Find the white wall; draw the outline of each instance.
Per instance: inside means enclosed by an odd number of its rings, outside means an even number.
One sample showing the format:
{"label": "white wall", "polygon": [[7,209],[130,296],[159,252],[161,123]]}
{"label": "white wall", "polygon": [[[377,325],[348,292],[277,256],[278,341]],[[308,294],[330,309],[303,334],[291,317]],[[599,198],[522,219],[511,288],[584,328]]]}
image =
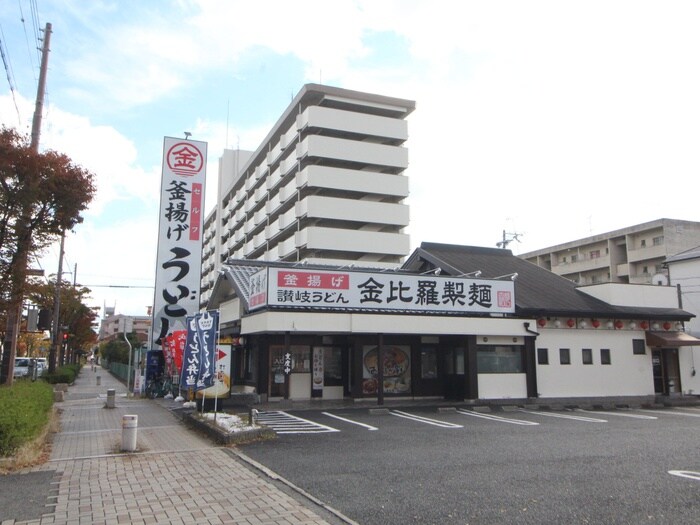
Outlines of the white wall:
{"label": "white wall", "polygon": [[[539,397],[568,397],[633,396],[654,395],[654,389],[651,356],[651,350],[647,347],[645,355],[633,355],[632,339],[644,339],[644,332],[640,330],[634,331],[559,329],[542,329],[536,341],[536,348],[549,348],[549,365],[537,365],[537,384]],[[582,348],[592,348],[593,365],[583,365],[582,360]],[[560,364],[560,348],[570,348],[571,364],[567,365]],[[600,359],[600,348],[610,348],[611,365],[602,365]]]}
{"label": "white wall", "polygon": [[478,374],[478,399],[521,399],[527,397],[526,374],[522,373],[519,374],[514,373],[510,374]]}

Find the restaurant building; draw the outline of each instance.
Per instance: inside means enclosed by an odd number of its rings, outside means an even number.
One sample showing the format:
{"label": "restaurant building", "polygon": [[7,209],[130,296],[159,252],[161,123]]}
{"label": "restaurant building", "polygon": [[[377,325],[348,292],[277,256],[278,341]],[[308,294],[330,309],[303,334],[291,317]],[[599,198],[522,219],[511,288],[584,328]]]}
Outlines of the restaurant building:
{"label": "restaurant building", "polygon": [[606,285],[583,287],[513,255],[509,250],[429,243],[423,243],[398,270],[230,259],[222,267],[206,308],[220,310],[221,337],[234,343],[232,391],[257,393],[263,401],[317,399],[355,399],[426,398],[463,400],[592,397],[649,397],[685,392],[676,379],[672,357],[663,369],[653,363],[653,348],[672,356],[671,348],[700,342],[683,331],[683,325],[693,317],[674,303],[672,288],[635,285]]}

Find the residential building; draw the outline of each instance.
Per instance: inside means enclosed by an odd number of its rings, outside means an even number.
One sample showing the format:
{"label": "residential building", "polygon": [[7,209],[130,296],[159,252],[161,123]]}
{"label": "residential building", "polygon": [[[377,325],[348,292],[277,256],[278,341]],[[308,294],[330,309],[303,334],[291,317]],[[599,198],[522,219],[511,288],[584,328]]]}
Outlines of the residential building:
{"label": "residential building", "polygon": [[145,343],[148,339],[153,319],[149,316],[131,316],[120,314],[113,314],[102,319],[99,330],[98,337],[98,342],[105,342],[117,339],[123,339],[125,328],[132,324],[132,329],[130,333],[135,333],[140,342]]}
{"label": "residential building", "polygon": [[408,137],[406,117],[416,108],[414,101],[307,83],[295,97],[255,152],[226,150],[220,160],[217,205],[205,220],[202,274],[201,305],[206,305],[221,264],[231,258],[248,260],[298,262],[380,268],[398,268],[410,250],[409,236],[404,231],[409,222],[409,210],[404,201],[408,195],[408,178],[403,174],[408,166],[408,150],[404,145]]}
{"label": "residential building", "polygon": [[[685,332],[696,338],[700,338],[700,245],[679,253],[666,259],[666,265],[668,269],[670,285],[678,288],[682,308],[696,315],[685,324]],[[686,371],[686,375],[680,379],[692,387],[693,393],[700,394],[700,375],[697,374],[697,370],[700,365],[700,345],[684,348],[679,356],[682,371]]]}
{"label": "residential building", "polygon": [[668,274],[664,264],[666,258],[700,244],[700,222],[676,220],[662,218],[657,220],[521,254],[519,257],[549,270],[578,284],[595,284],[608,282],[638,284],[668,284]]}

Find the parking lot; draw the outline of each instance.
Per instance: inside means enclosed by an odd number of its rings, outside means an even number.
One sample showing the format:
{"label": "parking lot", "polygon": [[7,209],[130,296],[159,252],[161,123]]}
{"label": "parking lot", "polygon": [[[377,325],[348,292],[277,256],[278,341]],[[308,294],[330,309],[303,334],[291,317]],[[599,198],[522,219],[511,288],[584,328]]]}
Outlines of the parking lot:
{"label": "parking lot", "polygon": [[389,408],[382,410],[358,409],[260,413],[260,418],[278,431],[278,439],[243,446],[242,451],[304,490],[361,524],[438,523],[697,523],[700,519],[700,457],[697,437],[700,430],[700,408],[592,411],[573,410],[557,411],[514,409],[497,412],[479,412],[458,408],[449,409]]}

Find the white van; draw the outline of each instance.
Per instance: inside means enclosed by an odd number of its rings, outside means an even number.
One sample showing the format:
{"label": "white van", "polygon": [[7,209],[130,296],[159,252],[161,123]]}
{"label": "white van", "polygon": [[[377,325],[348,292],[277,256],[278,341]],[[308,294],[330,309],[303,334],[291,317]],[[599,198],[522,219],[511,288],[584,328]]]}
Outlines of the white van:
{"label": "white van", "polygon": [[14,370],[13,377],[24,377],[29,374],[30,358],[24,357],[16,357],[14,363]]}

